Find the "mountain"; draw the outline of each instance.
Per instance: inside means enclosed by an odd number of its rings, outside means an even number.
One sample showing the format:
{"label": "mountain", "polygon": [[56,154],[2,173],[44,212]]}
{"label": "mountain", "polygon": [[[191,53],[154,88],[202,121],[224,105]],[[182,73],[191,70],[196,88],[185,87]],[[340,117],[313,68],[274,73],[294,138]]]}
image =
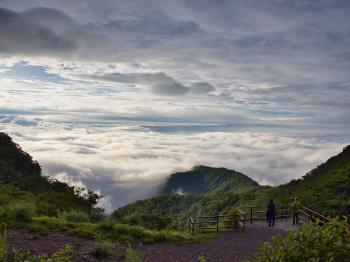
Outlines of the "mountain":
{"label": "mountain", "polygon": [[32,203],[36,206],[39,213],[46,215],[52,215],[57,214],[57,211],[62,210],[76,209],[88,212],[92,210],[99,197],[98,195],[91,191],[86,191],[83,189],[70,186],[68,184],[60,182],[56,180],[51,180],[46,177],[42,176],[41,166],[27,153],[5,133],[0,133],[0,207],[13,201],[18,202]]}
{"label": "mountain", "polygon": [[350,214],[350,146],[346,146],[338,155],[332,157],[325,162],[309,172],[300,179],[290,181],[289,183],[273,188],[268,192],[267,191],[266,196],[279,200],[281,202],[285,203],[290,201],[291,197],[296,196],[306,205],[317,211],[330,215],[339,214]]}
{"label": "mountain", "polygon": [[173,193],[184,194],[202,194],[213,193],[211,194],[226,192],[234,192],[239,193],[250,190],[259,186],[256,182],[243,174],[235,171],[224,168],[215,168],[204,166],[195,166],[192,170],[185,172],[179,172],[171,175],[160,194],[169,194]]}
{"label": "mountain", "polygon": [[114,212],[128,222],[137,223],[137,218],[145,214],[155,216],[170,217],[173,221],[172,226],[178,225],[183,226],[189,216],[210,215],[224,213],[234,207],[253,205],[265,206],[268,200],[273,198],[277,205],[289,205],[296,195],[303,204],[323,214],[329,215],[350,214],[350,146],[346,146],[341,153],[331,158],[324,163],[309,172],[301,178],[276,187],[266,186],[261,186],[250,178],[241,173],[223,168],[214,168],[202,166],[195,167],[187,172],[181,172],[171,175],[160,192],[162,196],[157,196],[146,200],[142,200],[122,207]]}

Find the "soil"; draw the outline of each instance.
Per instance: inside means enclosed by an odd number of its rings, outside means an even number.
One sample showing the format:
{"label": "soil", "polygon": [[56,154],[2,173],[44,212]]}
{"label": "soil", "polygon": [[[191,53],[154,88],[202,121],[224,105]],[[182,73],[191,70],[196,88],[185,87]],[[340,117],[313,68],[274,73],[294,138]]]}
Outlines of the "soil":
{"label": "soil", "polygon": [[[272,237],[278,235],[285,236],[288,232],[280,227],[270,228],[263,224],[246,225],[246,230],[241,232],[223,232],[219,233],[217,239],[204,243],[183,245],[168,243],[157,243],[148,245],[140,243],[133,247],[143,253],[143,261],[152,262],[193,262],[198,261],[201,256],[204,257],[206,262],[234,262],[249,258],[252,254],[256,252],[262,241],[270,241]],[[10,247],[15,247],[22,250],[26,250],[36,255],[51,255],[65,245],[70,244],[75,248],[77,254],[74,260],[75,262],[92,261],[102,261],[93,257],[90,253],[94,246],[94,241],[91,240],[81,239],[64,232],[54,232],[46,236],[37,236],[27,232],[19,231],[9,231],[8,236]],[[115,253],[119,256],[103,261],[124,261],[124,256],[127,246],[120,244],[116,244]]]}

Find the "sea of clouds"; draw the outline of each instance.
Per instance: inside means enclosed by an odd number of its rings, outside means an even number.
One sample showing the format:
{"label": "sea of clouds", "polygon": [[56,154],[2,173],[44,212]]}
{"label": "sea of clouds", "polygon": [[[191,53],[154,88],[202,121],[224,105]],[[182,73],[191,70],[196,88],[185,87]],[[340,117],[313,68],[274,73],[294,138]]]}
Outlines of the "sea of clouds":
{"label": "sea of clouds", "polygon": [[106,195],[100,203],[108,212],[119,206],[155,195],[172,172],[189,170],[196,165],[204,165],[227,168],[242,172],[262,184],[277,185],[299,177],[342,150],[344,142],[330,141],[322,137],[313,137],[298,135],[287,135],[265,132],[180,132],[166,133],[153,131],[149,128],[133,124],[97,127],[91,126],[74,126],[67,124],[58,124],[38,121],[36,125],[25,125],[14,122],[1,124],[2,130],[8,133],[43,166],[44,175],[75,185],[87,187]]}

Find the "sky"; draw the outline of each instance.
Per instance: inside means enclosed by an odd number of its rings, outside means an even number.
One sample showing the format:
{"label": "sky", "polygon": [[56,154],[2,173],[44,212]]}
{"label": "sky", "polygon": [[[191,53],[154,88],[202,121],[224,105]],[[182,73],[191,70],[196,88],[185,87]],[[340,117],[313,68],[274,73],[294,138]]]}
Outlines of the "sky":
{"label": "sky", "polygon": [[300,177],[338,152],[350,141],[350,0],[141,0],[131,1],[109,0],[30,0],[0,0],[0,131],[6,132],[41,164],[45,175],[71,184],[90,188],[106,195],[100,204],[109,211],[124,204],[155,195],[172,172],[189,170],[196,165],[224,167],[243,172],[261,184],[278,185]]}

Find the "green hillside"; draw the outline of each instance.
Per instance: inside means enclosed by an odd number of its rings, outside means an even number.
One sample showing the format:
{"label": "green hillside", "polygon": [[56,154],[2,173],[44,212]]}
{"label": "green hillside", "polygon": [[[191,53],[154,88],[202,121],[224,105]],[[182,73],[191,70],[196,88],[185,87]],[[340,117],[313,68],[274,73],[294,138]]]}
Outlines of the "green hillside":
{"label": "green hillside", "polygon": [[0,206],[8,204],[12,202],[28,202],[32,203],[37,207],[37,211],[41,214],[50,215],[55,215],[59,211],[75,209],[90,213],[94,208],[94,206],[99,198],[93,191],[88,191],[84,193],[83,189],[69,186],[68,184],[60,182],[56,180],[50,180],[42,175],[41,168],[37,161],[34,161],[30,155],[22,150],[20,146],[12,141],[12,140],[6,133],[0,133]]}
{"label": "green hillside", "polygon": [[198,194],[230,192],[240,193],[259,186],[256,182],[243,174],[235,171],[224,168],[215,168],[203,166],[195,166],[192,170],[185,172],[179,172],[171,175],[160,194],[182,193],[183,194]]}
{"label": "green hillside", "polygon": [[191,171],[172,174],[161,192],[163,195],[140,201],[130,204],[116,210],[115,214],[126,222],[136,224],[145,222],[140,218],[146,214],[155,216],[171,218],[173,226],[179,225],[183,226],[187,217],[192,216],[221,214],[234,207],[253,205],[266,205],[267,201],[272,198],[279,205],[289,205],[296,195],[304,204],[324,214],[336,215],[350,213],[350,145],[339,154],[331,158],[323,164],[314,169],[301,178],[276,187],[260,186],[248,177],[240,173],[222,168],[213,168],[201,166],[193,168]]}
{"label": "green hillside", "polygon": [[261,196],[257,196],[256,201],[261,203],[267,198],[273,198],[283,203],[288,203],[293,196],[297,196],[304,204],[322,213],[331,215],[336,214],[350,214],[350,146],[346,146],[338,155],[332,157],[324,163],[309,172],[301,178],[297,180],[293,180],[288,183],[271,189]]}

